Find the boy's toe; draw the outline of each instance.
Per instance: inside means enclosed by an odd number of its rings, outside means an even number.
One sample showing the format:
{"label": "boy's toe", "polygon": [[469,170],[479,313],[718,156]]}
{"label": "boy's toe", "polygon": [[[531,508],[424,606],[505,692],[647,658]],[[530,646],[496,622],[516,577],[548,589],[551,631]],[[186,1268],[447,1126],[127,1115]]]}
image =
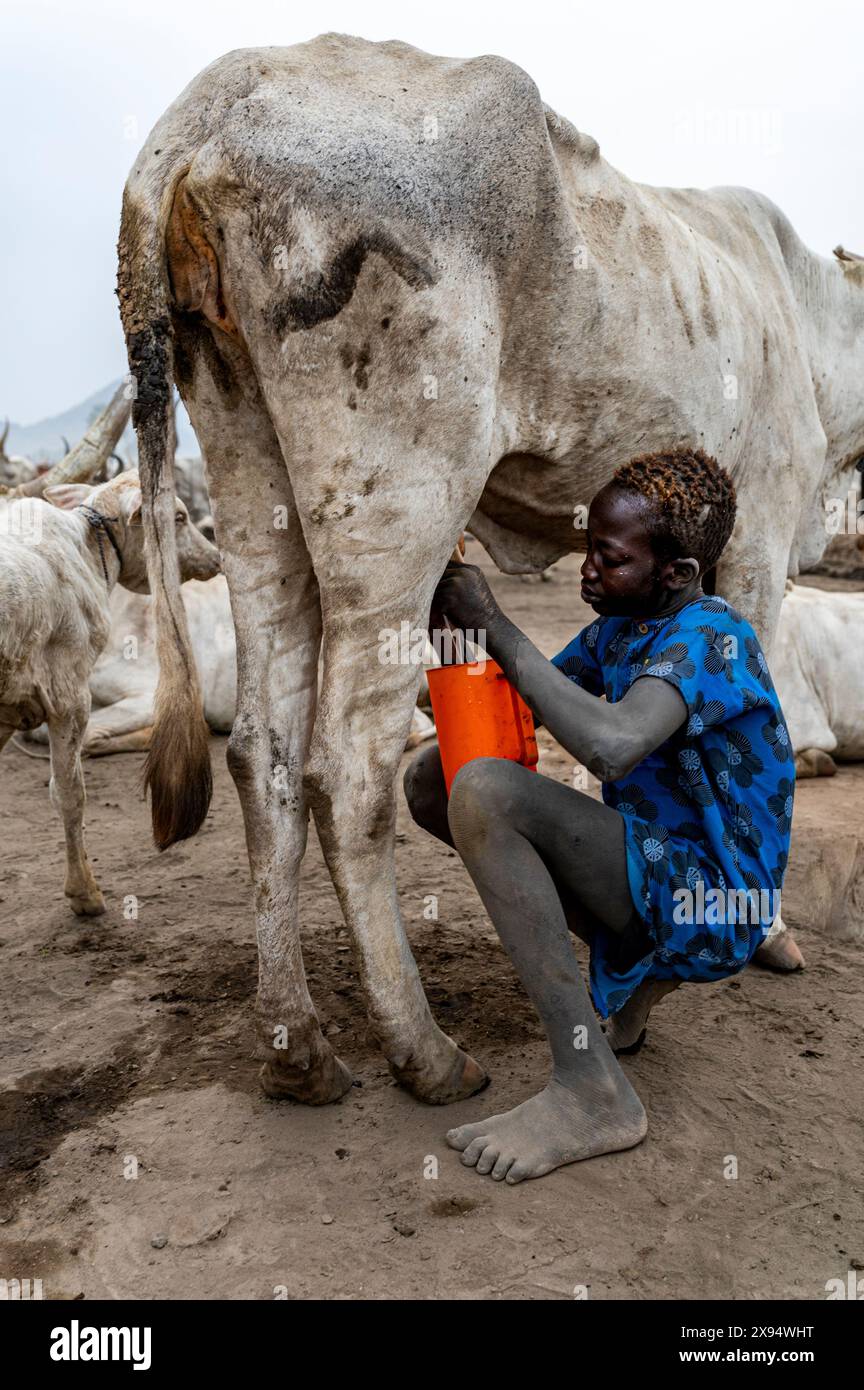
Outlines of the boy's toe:
{"label": "boy's toe", "polygon": [[496,1145],[491,1144],[487,1144],[479,1158],[476,1164],[477,1171],[482,1174],[487,1174],[491,1172],[499,1160],[499,1151]]}
{"label": "boy's toe", "polygon": [[491,1173],[492,1178],[497,1181],[505,1179],[508,1173],[514,1164],[515,1160],[513,1154],[501,1154],[495,1163]]}
{"label": "boy's toe", "polygon": [[470,1142],[462,1154],[462,1163],[466,1166],[475,1166],[486,1148],[487,1140],[487,1136],[474,1139]]}

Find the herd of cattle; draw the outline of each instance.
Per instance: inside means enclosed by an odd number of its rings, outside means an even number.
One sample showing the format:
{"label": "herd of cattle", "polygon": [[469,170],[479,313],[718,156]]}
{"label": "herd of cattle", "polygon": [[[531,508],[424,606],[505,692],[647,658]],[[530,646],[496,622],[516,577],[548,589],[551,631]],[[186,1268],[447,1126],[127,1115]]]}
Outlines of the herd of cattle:
{"label": "herd of cattle", "polygon": [[[94,430],[95,445],[77,465],[65,461],[41,473],[28,460],[8,457],[0,444],[0,747],[18,732],[31,744],[49,743],[52,766],[51,795],[64,823],[67,861],[66,894],[75,913],[93,915],[105,909],[87,857],[83,838],[84,784],[81,757],[147,749],[153,723],[158,671],[154,617],[147,582],[138,475],[110,453],[126,415],[115,399],[102,418],[109,428]],[[771,665],[794,745],[798,777],[833,775],[837,760],[864,760],[864,649],[856,638],[864,626],[864,592],[832,592],[788,582]],[[177,546],[183,596],[208,724],[213,733],[229,733],[235,716],[237,669],[235,640],[227,584],[220,572],[202,460],[177,460]],[[417,703],[408,747],[434,735],[434,725]]]}

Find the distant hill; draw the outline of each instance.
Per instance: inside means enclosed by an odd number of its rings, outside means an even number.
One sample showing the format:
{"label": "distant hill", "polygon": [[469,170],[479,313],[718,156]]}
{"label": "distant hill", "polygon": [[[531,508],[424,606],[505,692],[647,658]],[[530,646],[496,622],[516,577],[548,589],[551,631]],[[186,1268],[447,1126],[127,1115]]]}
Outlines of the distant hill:
{"label": "distant hill", "polygon": [[[11,455],[21,455],[36,462],[42,461],[55,462],[64,455],[63,435],[71,447],[82,437],[88,426],[110,400],[120,383],[119,378],[63,412],[28,426],[11,423],[5,451]],[[180,401],[176,413],[178,440],[178,454],[185,456],[197,456],[201,452],[184,407]],[[119,442],[117,452],[131,462],[137,460],[137,447],[134,432],[129,424]],[[0,412],[0,430],[5,417]]]}

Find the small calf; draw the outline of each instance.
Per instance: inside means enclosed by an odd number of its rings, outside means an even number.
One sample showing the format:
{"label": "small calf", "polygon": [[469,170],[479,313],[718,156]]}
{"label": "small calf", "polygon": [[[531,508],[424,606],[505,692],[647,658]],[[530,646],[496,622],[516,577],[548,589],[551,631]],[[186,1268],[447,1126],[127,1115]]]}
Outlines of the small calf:
{"label": "small calf", "polygon": [[[0,750],[16,730],[30,730],[44,721],[48,726],[51,758],[50,796],[63,818],[67,864],[65,893],[77,915],[99,915],[105,903],[86,854],[83,829],[85,795],[80,753],[91,705],[89,677],[110,632],[109,596],[116,582],[137,594],[148,590],[141,510],[141,493],[137,473],[126,472],[99,487],[66,483],[46,489],[45,499],[26,499],[0,504]],[[176,540],[181,579],[208,579],[220,571],[218,552],[190,520],[184,503],[176,501]]]}

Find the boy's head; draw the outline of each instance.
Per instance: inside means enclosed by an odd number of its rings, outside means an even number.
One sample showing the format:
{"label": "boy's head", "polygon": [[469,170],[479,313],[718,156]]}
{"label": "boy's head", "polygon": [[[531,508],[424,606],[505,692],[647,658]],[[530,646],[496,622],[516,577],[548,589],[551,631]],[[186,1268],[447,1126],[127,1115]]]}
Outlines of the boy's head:
{"label": "boy's head", "polygon": [[642,455],[619,467],[610,482],[595,497],[588,516],[588,553],[582,567],[582,597],[601,615],[646,615],[667,607],[695,587],[700,576],[715,565],[732,532],[736,514],[735,489],[730,477],[702,450],[681,449]]}

